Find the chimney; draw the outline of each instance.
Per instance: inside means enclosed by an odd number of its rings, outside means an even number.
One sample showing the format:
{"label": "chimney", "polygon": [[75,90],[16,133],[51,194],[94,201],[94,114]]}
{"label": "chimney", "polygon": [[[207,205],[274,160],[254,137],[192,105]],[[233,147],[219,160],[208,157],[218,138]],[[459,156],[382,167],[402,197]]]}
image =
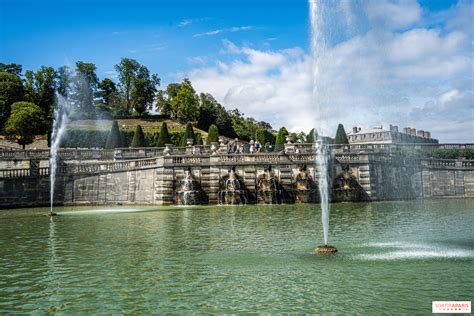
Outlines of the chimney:
{"label": "chimney", "polygon": [[403,133],[406,134],[410,134],[410,128],[409,127],[405,127],[404,129],[403,127]]}
{"label": "chimney", "polygon": [[422,137],[424,137],[424,131],[422,130],[418,130],[417,135],[417,136]]}
{"label": "chimney", "polygon": [[398,132],[398,127],[396,124],[394,127],[393,125],[393,130],[394,132]]}
{"label": "chimney", "polygon": [[358,128],[357,127],[353,127],[352,132],[354,134],[358,132]]}
{"label": "chimney", "polygon": [[424,137],[427,138],[431,138],[431,133],[428,131],[424,131]]}
{"label": "chimney", "polygon": [[416,135],[416,130],[417,129],[413,128],[411,130],[411,135]]}
{"label": "chimney", "polygon": [[358,127],[358,132],[362,131],[361,130],[361,127]]}

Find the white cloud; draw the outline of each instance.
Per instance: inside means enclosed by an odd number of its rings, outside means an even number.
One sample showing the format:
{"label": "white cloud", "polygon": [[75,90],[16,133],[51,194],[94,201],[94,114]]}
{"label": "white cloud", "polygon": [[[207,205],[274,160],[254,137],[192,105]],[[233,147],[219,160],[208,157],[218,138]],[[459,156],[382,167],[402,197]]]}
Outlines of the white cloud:
{"label": "white cloud", "polygon": [[193,37],[210,36],[211,36],[226,32],[232,32],[232,33],[236,32],[252,30],[255,27],[251,26],[232,26],[234,27],[218,29],[205,32],[201,33],[194,34]]}
{"label": "white cloud", "polygon": [[403,29],[408,27],[420,20],[422,11],[420,6],[416,0],[370,0],[365,3],[365,7],[368,17],[374,25],[389,27],[391,29]]}
{"label": "white cloud", "polygon": [[185,27],[192,24],[193,22],[193,20],[191,19],[185,19],[181,21],[178,25],[180,27]]}
{"label": "white cloud", "polygon": [[[275,127],[285,126],[293,131],[308,130],[314,126],[322,129],[324,133],[333,136],[338,122],[343,123],[348,131],[354,125],[365,127],[394,124],[432,131],[434,136],[443,141],[473,142],[472,133],[474,118],[474,62],[472,52],[472,29],[467,30],[449,23],[446,29],[429,29],[420,27],[421,9],[415,1],[372,1],[366,16],[375,21],[372,28],[326,49],[320,58],[318,71],[321,75],[316,82],[317,99],[312,98],[312,64],[308,55],[300,48],[281,50],[265,50],[236,45],[228,40],[223,40],[222,59],[209,66],[200,66],[189,71],[188,75],[197,90],[211,93],[228,108],[236,107],[249,116],[268,121]],[[377,28],[377,19],[383,18],[387,27]],[[451,9],[450,13],[455,20],[455,12],[464,15],[460,10]],[[318,104],[322,109],[318,114],[315,109]]]}

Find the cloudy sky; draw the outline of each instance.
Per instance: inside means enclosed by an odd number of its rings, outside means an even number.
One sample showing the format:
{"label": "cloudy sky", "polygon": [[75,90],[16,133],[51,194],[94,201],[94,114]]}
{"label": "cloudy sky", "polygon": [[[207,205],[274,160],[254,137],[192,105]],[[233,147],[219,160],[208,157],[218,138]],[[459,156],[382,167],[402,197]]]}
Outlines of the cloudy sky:
{"label": "cloudy sky", "polygon": [[[315,125],[329,135],[334,135],[337,123],[342,122],[347,130],[356,125],[365,128],[393,123],[402,128],[408,126],[431,131],[433,136],[444,142],[474,142],[474,50],[474,1],[426,0],[364,0],[318,1],[317,30],[312,34],[308,2],[304,0],[176,1],[48,1],[0,0],[0,61],[21,63],[25,69],[36,69],[43,65],[59,66],[81,60],[98,64],[98,76],[114,78],[113,66],[123,57],[135,58],[161,76],[164,85],[189,77],[197,90],[211,93],[228,108],[238,108],[246,115],[269,122],[276,128],[284,126],[293,131],[307,131]],[[311,51],[311,38],[317,38],[316,50]]]}

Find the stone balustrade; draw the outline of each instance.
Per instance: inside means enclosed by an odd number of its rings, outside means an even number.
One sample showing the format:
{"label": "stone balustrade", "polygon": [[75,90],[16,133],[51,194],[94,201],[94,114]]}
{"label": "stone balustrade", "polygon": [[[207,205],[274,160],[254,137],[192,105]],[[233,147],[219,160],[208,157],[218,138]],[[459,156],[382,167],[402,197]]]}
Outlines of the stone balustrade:
{"label": "stone balustrade", "polygon": [[[163,152],[164,148],[158,147],[146,147],[142,148],[97,149],[83,149],[63,148],[58,151],[59,158],[63,160],[95,160],[130,159],[149,158],[163,156]],[[336,153],[379,153],[403,151],[405,152],[416,151],[430,152],[437,149],[474,149],[474,144],[356,144],[347,144],[345,145],[330,145],[331,149]],[[0,160],[22,159],[37,160],[45,160],[49,159],[49,150],[0,150]],[[211,146],[203,145],[190,147],[172,147],[172,155],[176,156],[185,155],[189,155],[194,152],[200,155],[212,155]],[[292,150],[287,154],[314,154],[316,150],[315,144],[304,144],[296,143],[286,145]]]}

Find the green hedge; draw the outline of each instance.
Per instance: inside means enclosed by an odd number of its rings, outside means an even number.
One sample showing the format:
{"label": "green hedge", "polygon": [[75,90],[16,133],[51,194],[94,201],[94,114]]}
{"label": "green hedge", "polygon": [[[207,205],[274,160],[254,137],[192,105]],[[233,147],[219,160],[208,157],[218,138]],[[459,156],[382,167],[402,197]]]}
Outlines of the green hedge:
{"label": "green hedge", "polygon": [[[69,130],[60,146],[64,148],[104,148],[108,136],[110,132],[108,131],[73,130]],[[145,140],[145,147],[157,147],[159,135],[158,131],[150,133],[148,132],[144,132]],[[121,131],[125,147],[130,147],[134,135],[134,131]],[[174,133],[170,133],[171,140],[174,145],[178,146],[183,134],[182,132],[176,132]],[[196,137],[200,133],[195,133]]]}

